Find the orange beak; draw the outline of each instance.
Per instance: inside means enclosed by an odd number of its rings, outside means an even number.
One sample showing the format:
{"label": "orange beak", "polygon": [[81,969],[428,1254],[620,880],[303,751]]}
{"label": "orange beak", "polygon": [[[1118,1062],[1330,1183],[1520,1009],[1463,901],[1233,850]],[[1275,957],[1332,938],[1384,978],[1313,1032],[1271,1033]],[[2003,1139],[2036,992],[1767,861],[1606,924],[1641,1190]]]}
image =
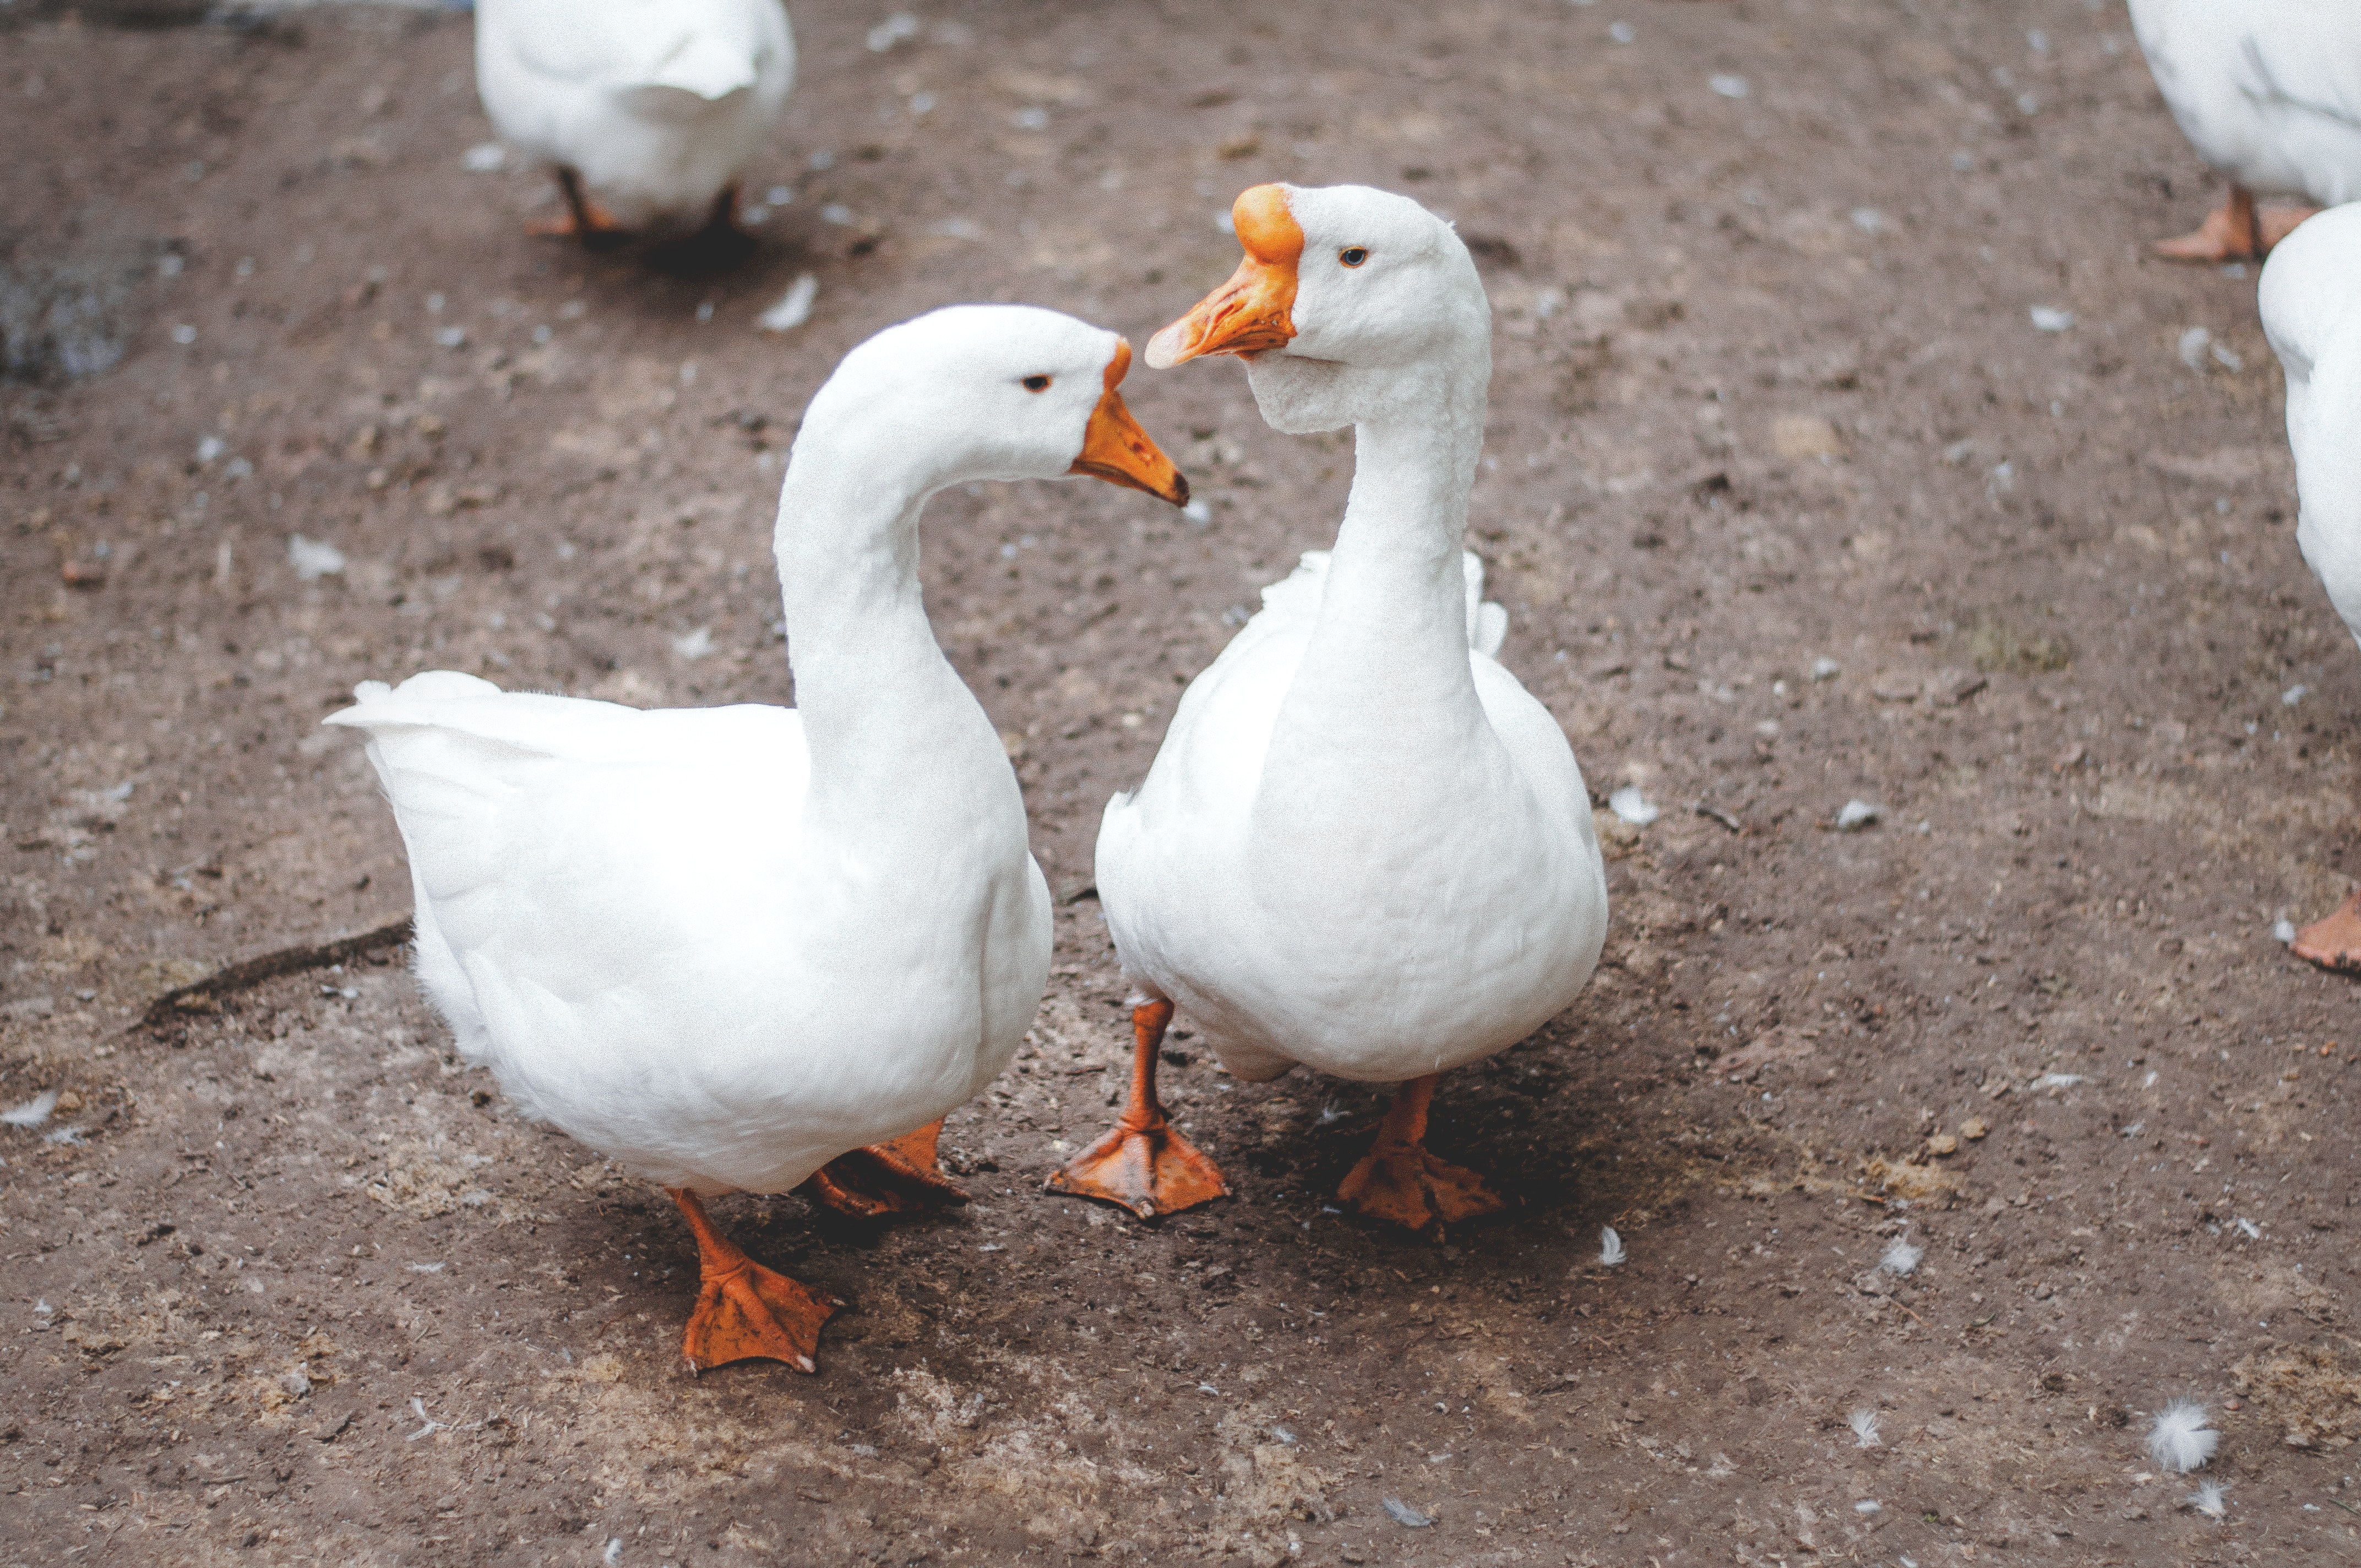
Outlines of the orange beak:
{"label": "orange beak", "polygon": [[1180,319],[1156,334],[1148,343],[1147,360],[1153,368],[1168,368],[1196,357],[1224,353],[1248,356],[1283,345],[1295,335],[1290,314],[1298,287],[1298,267],[1305,237],[1288,208],[1283,189],[1274,183],[1249,188],[1233,204],[1233,221],[1246,256],[1230,280]]}
{"label": "orange beak", "polygon": [[1187,481],[1131,415],[1116,389],[1129,369],[1132,352],[1127,341],[1119,338],[1117,350],[1104,370],[1104,390],[1087,424],[1082,450],[1068,471],[1147,492],[1177,506],[1186,505],[1190,492]]}

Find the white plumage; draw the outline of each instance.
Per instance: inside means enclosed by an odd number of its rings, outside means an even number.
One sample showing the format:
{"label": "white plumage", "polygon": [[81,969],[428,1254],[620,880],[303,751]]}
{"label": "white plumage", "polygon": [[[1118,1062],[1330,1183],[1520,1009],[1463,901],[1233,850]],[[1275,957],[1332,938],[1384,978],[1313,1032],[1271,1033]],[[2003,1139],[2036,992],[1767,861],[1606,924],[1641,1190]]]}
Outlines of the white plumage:
{"label": "white plumage", "polygon": [[1880,1258],[1879,1268],[1897,1277],[1906,1277],[1914,1273],[1923,1257],[1923,1249],[1910,1243],[1905,1233],[1893,1237]]}
{"label": "white plumage", "polygon": [[1626,1252],[1616,1228],[1602,1227],[1600,1249],[1597,1262],[1605,1266],[1617,1266],[1626,1261]]}
{"label": "white plumage", "polygon": [[664,220],[704,220],[719,196],[736,181],[778,120],[792,84],[796,50],[781,0],[481,0],[477,8],[477,79],[484,105],[500,136],[530,156],[577,174],[588,195],[627,227]]}
{"label": "white plumage", "polygon": [[2256,193],[2304,197],[2323,206],[2361,199],[2361,7],[2334,0],[2129,0],[2134,31],[2176,122],[2205,161]]}
{"label": "white plumage", "polygon": [[2158,1467],[2181,1474],[2200,1467],[2209,1462],[2216,1451],[2220,1434],[2209,1427],[2209,1414],[2204,1404],[2190,1398],[2173,1399],[2156,1414],[2147,1442],[2150,1455]]}
{"label": "white plumage", "polygon": [[2361,642],[2361,201],[2311,217],[2279,245],[2264,270],[2257,295],[2264,331],[2285,372],[2288,439],[2295,460],[2300,505],[2296,540],[2342,620]]}
{"label": "white plumage", "polygon": [[1879,1413],[1872,1408],[1859,1408],[1851,1411],[1847,1418],[1847,1425],[1856,1438],[1856,1448],[1866,1449],[1882,1446]]}
{"label": "white plumage", "polygon": [[[2295,464],[2299,499],[2297,543],[2348,631],[2361,643],[2361,201],[2313,215],[2279,243],[2263,271],[2257,298],[2264,329],[2285,373],[2288,438]],[[2346,971],[2361,965],[2361,888],[2327,917],[2290,933],[2291,950],[2310,961]]]}

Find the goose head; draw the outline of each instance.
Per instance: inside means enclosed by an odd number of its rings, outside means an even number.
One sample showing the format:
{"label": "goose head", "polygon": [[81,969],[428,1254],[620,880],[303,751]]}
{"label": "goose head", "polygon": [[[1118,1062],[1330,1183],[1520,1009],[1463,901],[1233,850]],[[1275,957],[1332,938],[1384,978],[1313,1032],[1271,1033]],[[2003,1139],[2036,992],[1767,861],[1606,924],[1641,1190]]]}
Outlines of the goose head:
{"label": "goose head", "polygon": [[851,481],[926,495],[952,484],[1087,475],[1185,505],[1188,483],[1126,410],[1117,388],[1129,367],[1132,350],[1122,336],[1059,313],[1022,305],[973,305],[945,308],[880,332],[849,354],[810,403],[796,439],[789,482],[807,459]]}
{"label": "goose head", "polygon": [[1451,225],[1406,197],[1362,186],[1309,188],[1268,183],[1246,190],[1234,203],[1233,219],[1246,258],[1228,282],[1149,340],[1147,361],[1159,369],[1213,354],[1235,354],[1247,360],[1250,385],[1266,421],[1285,433],[1306,433],[1368,421],[1431,400],[1469,370],[1478,389],[1489,376],[1489,306],[1468,250]]}

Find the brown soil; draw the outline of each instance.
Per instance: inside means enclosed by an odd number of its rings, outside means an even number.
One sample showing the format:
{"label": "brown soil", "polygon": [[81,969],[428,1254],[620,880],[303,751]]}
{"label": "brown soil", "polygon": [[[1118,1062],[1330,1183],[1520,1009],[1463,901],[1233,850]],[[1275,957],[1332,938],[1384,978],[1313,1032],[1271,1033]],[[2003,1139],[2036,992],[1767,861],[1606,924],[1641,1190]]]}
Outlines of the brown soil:
{"label": "brown soil", "polygon": [[[993,0],[873,52],[871,11],[798,5],[804,80],[760,192],[794,187],[742,270],[697,280],[522,236],[547,182],[460,165],[481,139],[464,17],[333,10],[268,28],[119,31],[51,19],[0,31],[0,303],[66,315],[14,335],[4,413],[0,1104],[69,1091],[47,1127],[0,1130],[0,1480],[8,1563],[1176,1563],[2354,1562],[2356,1063],[2351,984],[2290,961],[2270,926],[2323,915],[2348,884],[2361,665],[2295,552],[2278,375],[2253,320],[2253,280],[2146,258],[2213,200],[2110,6],[1715,3],[1050,5]],[[1071,485],[946,495],[930,515],[927,587],[945,641],[1013,742],[1061,913],[1057,974],[1027,1056],[945,1138],[979,1201],[942,1219],[847,1229],[787,1199],[716,1206],[758,1258],[846,1298],[813,1378],[755,1364],[689,1379],[676,1354],[695,1256],[671,1206],[505,1106],[382,950],[133,1028],[148,1001],[218,965],[380,925],[407,909],[399,843],[352,740],[314,728],[356,681],[439,666],[644,703],[786,699],[767,524],[796,411],[841,352],[879,326],[954,299],[1031,300],[1146,334],[1232,267],[1215,216],[1249,181],[1382,182],[1455,215],[1488,269],[1499,361],[1475,538],[1513,616],[1506,659],[1562,717],[1598,792],[1637,783],[1665,815],[1616,839],[1609,955],[1581,1003],[1522,1047],[1444,1082],[1436,1142],[1518,1199],[1512,1213],[1438,1243],[1364,1228],[1323,1203],[1375,1125],[1372,1091],[1301,1077],[1246,1088],[1193,1060],[1169,1091],[1239,1196],[1156,1227],[1038,1190],[1110,1117],[1128,1036],[1089,870],[1100,805],[1142,773],[1180,685],[1340,511],[1349,448],[1268,433],[1232,365],[1134,377],[1131,402],[1213,503],[1202,529],[1114,488]],[[2202,1519],[2143,1453],[2147,1413],[2179,1394],[2213,1403],[2229,1518]],[[805,269],[822,283],[815,321],[783,339],[752,323]],[[342,549],[343,575],[298,580],[295,532]],[[1872,1268],[1904,1229],[1927,1255],[1907,1280]],[[1872,827],[1828,830],[1851,798],[1884,808]],[[1631,1261],[1595,1265],[1609,1223]]]}

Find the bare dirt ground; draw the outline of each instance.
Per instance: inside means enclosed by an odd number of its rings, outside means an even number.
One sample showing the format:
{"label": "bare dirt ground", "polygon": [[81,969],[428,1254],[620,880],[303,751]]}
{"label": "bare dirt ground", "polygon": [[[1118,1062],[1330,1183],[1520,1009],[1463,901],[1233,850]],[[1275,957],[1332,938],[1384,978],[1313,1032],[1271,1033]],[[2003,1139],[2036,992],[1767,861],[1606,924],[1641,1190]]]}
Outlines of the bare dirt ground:
{"label": "bare dirt ground", "polygon": [[[15,382],[1,388],[0,1105],[65,1091],[49,1124],[0,1134],[0,1562],[1058,1563],[2297,1563],[2361,1560],[2361,1359],[2350,1336],[2360,1036],[2350,985],[2288,959],[2270,927],[2323,914],[2350,882],[2361,663],[2296,554],[2278,372],[2253,322],[2254,279],[2145,259],[2215,198],[2154,94],[2118,4],[1498,0],[1342,6],[993,1],[869,42],[880,12],[798,4],[803,83],[750,200],[784,186],[745,269],[683,280],[522,235],[551,202],[541,175],[462,167],[483,139],[463,16],[336,10],[249,32],[0,21],[0,238]],[[223,963],[399,918],[408,893],[396,835],[352,740],[314,728],[356,681],[440,667],[648,704],[788,699],[767,531],[796,412],[840,353],[878,327],[951,300],[1028,300],[1145,335],[1229,270],[1228,198],[1264,179],[1384,183],[1455,216],[1486,264],[1499,363],[1474,536],[1512,618],[1506,660],[1561,715],[1598,793],[1635,783],[1664,815],[1614,835],[1614,931],[1598,980],[1541,1036],[1444,1087],[1436,1141],[1518,1196],[1512,1214],[1437,1243],[1362,1227],[1323,1204],[1374,1126],[1377,1093],[1303,1078],[1238,1087],[1194,1060],[1166,1081],[1239,1196],[1156,1227],[1038,1191],[1045,1173],[1111,1117],[1126,1047],[1119,980],[1087,884],[1099,808],[1141,775],[1181,684],[1340,512],[1350,449],[1266,431],[1234,365],[1135,376],[1130,400],[1212,502],[1205,526],[1102,486],[1007,488],[937,502],[925,569],[936,625],[1016,751],[1060,914],[1056,976],[1028,1053],[945,1140],[979,1201],[941,1220],[850,1230],[791,1198],[719,1206],[758,1257],[847,1299],[813,1378],[757,1364],[689,1379],[677,1355],[695,1252],[667,1204],[510,1108],[456,1059],[390,950],[135,1028],[150,999]],[[2228,1518],[2200,1517],[2141,1448],[2148,1413],[2180,1394],[2212,1403]],[[803,270],[821,281],[816,319],[783,339],[752,321]],[[343,572],[301,580],[293,533],[343,551]],[[1904,1231],[1927,1256],[1907,1279],[1872,1267]],[[1884,808],[1860,832],[1828,830],[1849,799]]]}

